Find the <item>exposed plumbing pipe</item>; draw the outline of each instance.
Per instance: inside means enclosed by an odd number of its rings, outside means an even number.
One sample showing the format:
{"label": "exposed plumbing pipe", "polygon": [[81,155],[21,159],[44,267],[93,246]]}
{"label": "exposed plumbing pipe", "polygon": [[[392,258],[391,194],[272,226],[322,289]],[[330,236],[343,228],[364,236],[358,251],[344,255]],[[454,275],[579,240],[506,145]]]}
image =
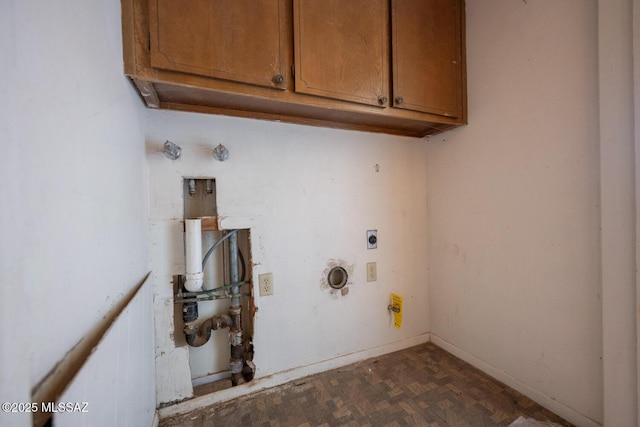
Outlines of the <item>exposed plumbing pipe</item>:
{"label": "exposed plumbing pipe", "polygon": [[226,314],[220,315],[207,319],[198,326],[197,327],[192,323],[187,324],[184,329],[185,337],[187,342],[190,346],[197,347],[204,345],[210,338],[212,330],[223,329],[231,326],[232,322],[230,316]]}
{"label": "exposed plumbing pipe", "polygon": [[[242,308],[240,304],[239,290],[239,286],[232,286],[231,291],[232,297],[229,312],[232,322],[229,335],[231,350],[230,364],[232,385],[234,386],[239,384],[243,369],[244,349],[242,343],[242,331],[241,314]],[[239,279],[238,258],[238,244],[237,233],[234,233],[229,239],[228,251],[230,267],[230,279],[231,283],[237,283]]]}
{"label": "exposed plumbing pipe", "polygon": [[202,244],[201,219],[185,219],[185,246],[186,268],[186,276],[185,287],[188,292],[195,292],[201,290],[203,283],[203,270],[201,261],[202,257]]}
{"label": "exposed plumbing pipe", "polygon": [[[230,266],[230,280],[233,285],[239,282],[238,252],[238,240],[237,231],[230,236],[228,249]],[[232,286],[231,289],[232,297],[231,306],[240,306],[239,290],[239,286]]]}
{"label": "exposed plumbing pipe", "polygon": [[227,239],[231,237],[232,234],[236,234],[238,230],[232,230],[212,245],[205,255],[202,261],[202,267],[203,271],[208,259],[215,249]]}
{"label": "exposed plumbing pipe", "polygon": [[[184,286],[186,290],[197,298],[200,294],[204,295],[217,290],[230,289],[231,293],[231,302],[228,314],[223,314],[207,319],[199,325],[195,325],[198,318],[198,310],[197,301],[184,301],[183,306],[184,333],[187,343],[191,346],[198,347],[204,345],[210,338],[212,330],[229,328],[229,335],[231,355],[230,360],[231,377],[233,386],[240,384],[243,377],[246,382],[253,380],[255,369],[252,361],[245,360],[245,350],[243,342],[242,323],[242,312],[240,287],[246,282],[239,280],[239,260],[241,256],[238,246],[238,230],[232,230],[224,236],[210,248],[201,263],[199,268],[201,273],[208,258],[214,250],[225,240],[229,241],[228,247],[230,284],[208,291],[190,290],[187,286],[190,268],[195,269],[193,263],[196,258],[195,254],[189,253],[187,265],[187,280]],[[198,236],[201,236],[201,226],[196,225],[190,225],[188,230],[198,229]],[[190,236],[189,242],[196,239]],[[199,246],[201,252],[201,242]],[[193,254],[193,259],[189,256]]]}

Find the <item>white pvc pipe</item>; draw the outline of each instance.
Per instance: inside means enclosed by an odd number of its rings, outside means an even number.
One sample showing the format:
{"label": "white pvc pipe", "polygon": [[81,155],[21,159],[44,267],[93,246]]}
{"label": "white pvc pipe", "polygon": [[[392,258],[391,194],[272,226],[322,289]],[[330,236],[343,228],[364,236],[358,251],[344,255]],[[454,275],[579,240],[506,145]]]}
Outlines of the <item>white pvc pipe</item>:
{"label": "white pvc pipe", "polygon": [[187,291],[192,292],[201,291],[203,284],[202,257],[202,244],[201,219],[185,219],[185,246],[186,268],[186,276],[185,287]]}

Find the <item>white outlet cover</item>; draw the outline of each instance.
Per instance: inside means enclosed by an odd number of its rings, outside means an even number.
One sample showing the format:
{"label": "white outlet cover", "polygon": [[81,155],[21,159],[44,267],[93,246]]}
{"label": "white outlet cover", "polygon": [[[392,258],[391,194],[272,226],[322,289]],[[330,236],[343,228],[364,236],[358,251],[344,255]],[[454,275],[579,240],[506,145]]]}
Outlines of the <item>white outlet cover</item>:
{"label": "white outlet cover", "polygon": [[259,291],[259,295],[264,296],[273,295],[274,292],[273,275],[272,273],[266,273],[258,275]]}
{"label": "white outlet cover", "polygon": [[372,263],[367,263],[367,282],[370,282],[377,281],[377,263],[375,262],[370,262]]}

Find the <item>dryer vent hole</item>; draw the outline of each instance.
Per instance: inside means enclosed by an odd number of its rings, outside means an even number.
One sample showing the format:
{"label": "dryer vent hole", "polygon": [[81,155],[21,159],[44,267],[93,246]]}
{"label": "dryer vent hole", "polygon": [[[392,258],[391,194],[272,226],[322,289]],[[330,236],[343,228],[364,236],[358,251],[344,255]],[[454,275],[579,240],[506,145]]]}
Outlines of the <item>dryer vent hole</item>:
{"label": "dryer vent hole", "polygon": [[346,270],[342,267],[336,266],[329,271],[327,278],[330,286],[335,289],[341,289],[347,284],[348,278],[348,274]]}

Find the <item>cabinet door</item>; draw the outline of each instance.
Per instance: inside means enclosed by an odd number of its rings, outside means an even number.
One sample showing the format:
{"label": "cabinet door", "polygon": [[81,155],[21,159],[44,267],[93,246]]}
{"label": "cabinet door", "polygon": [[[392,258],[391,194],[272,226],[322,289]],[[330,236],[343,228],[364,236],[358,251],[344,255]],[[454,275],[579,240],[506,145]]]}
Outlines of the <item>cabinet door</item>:
{"label": "cabinet door", "polygon": [[387,0],[294,0],[295,87],[295,92],[372,105],[386,106],[389,95],[389,32]]}
{"label": "cabinet door", "polygon": [[393,79],[393,103],[394,107],[458,118],[462,116],[462,100],[463,74],[461,28],[461,0],[392,0]]}
{"label": "cabinet door", "polygon": [[151,67],[219,78],[263,86],[284,88],[287,75],[283,71],[290,69],[285,63],[286,35],[286,0],[150,0],[150,29]]}

